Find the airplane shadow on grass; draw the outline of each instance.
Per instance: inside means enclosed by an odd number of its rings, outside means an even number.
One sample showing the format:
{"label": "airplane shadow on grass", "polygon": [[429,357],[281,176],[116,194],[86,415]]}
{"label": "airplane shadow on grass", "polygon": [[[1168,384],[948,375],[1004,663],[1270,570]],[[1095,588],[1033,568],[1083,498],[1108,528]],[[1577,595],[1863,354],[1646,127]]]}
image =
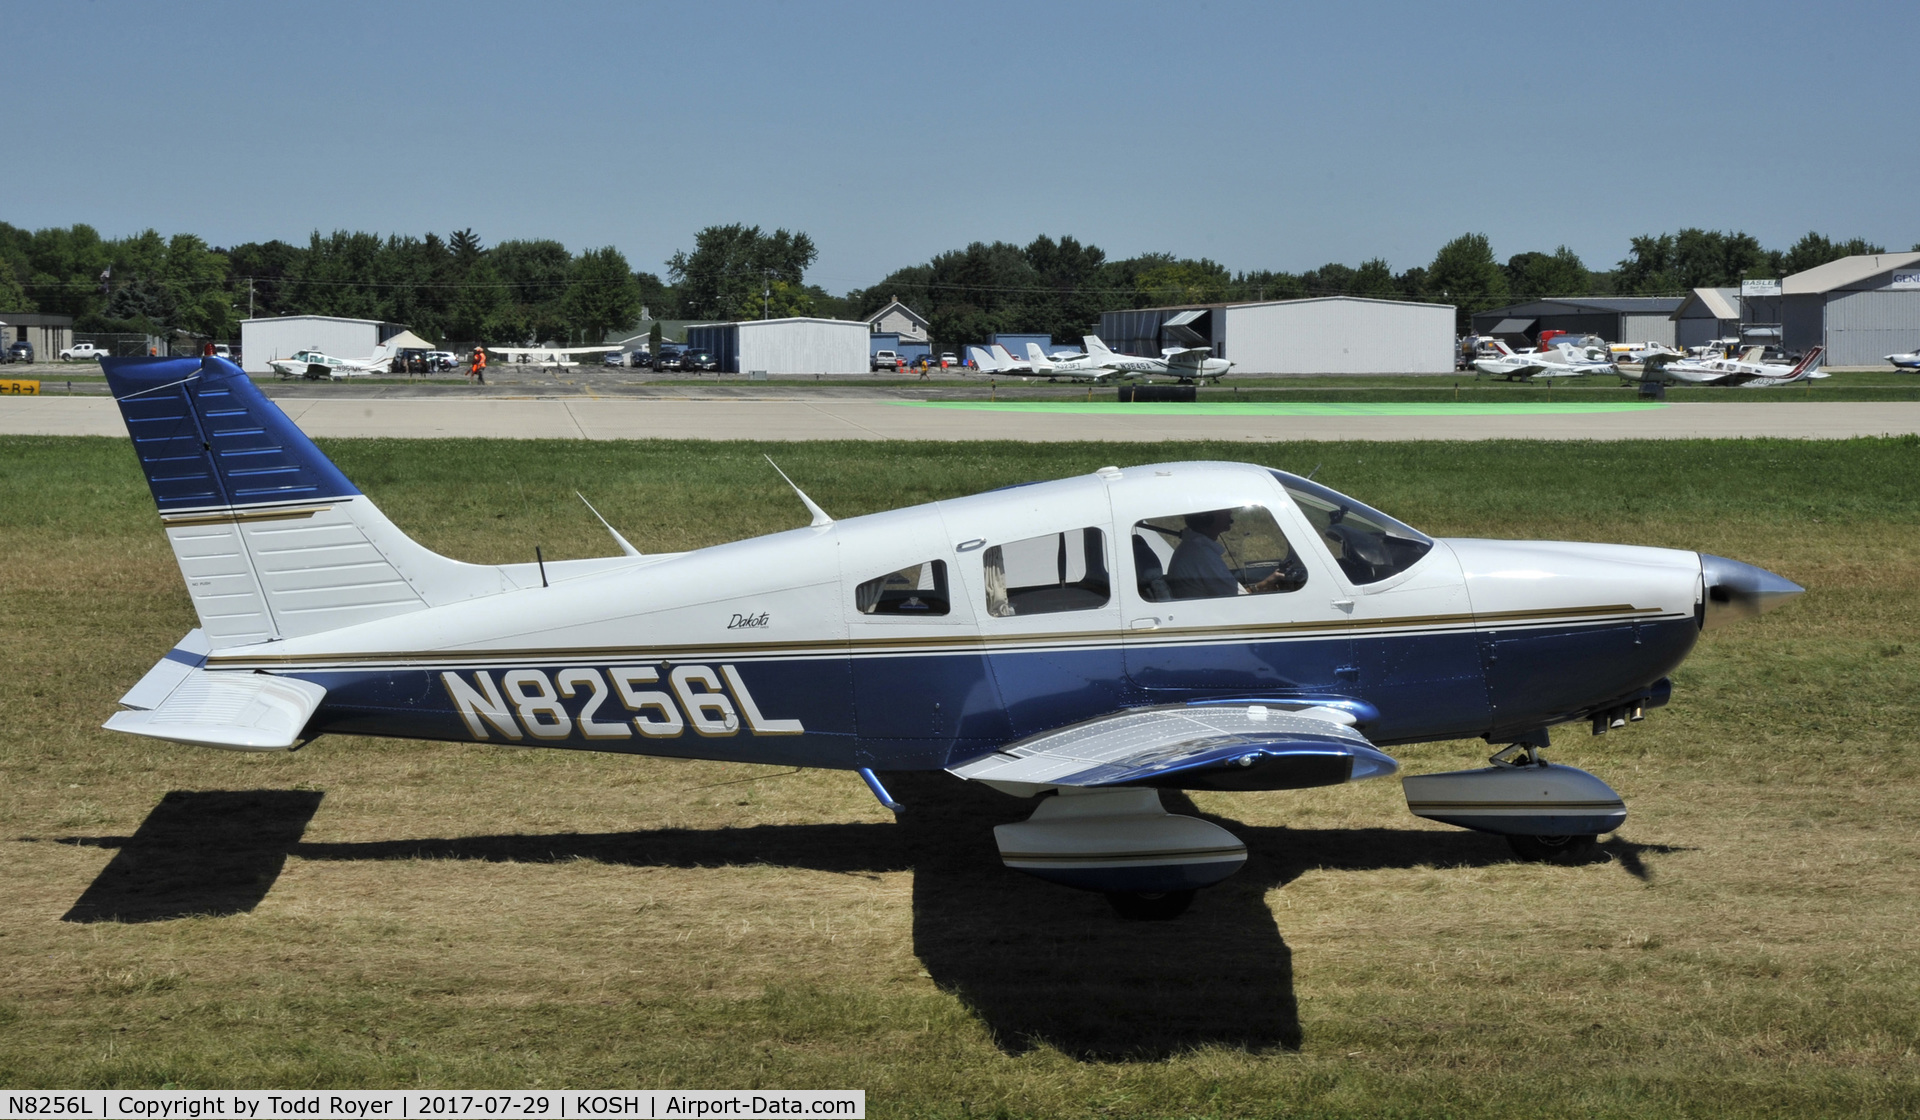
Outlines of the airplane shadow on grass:
{"label": "airplane shadow on grass", "polygon": [[[585,859],[632,866],[688,868],[762,863],[835,873],[913,872],[914,951],[936,984],[968,1004],[1009,1054],[1048,1044],[1082,1061],[1153,1060],[1211,1044],[1257,1051],[1298,1048],[1302,1038],[1294,992],[1291,955],[1264,896],[1308,871],[1491,865],[1513,858],[1498,838],[1475,833],[1404,829],[1303,830],[1247,826],[1201,813],[1180,793],[1164,796],[1169,810],[1213,819],[1246,840],[1250,858],[1243,871],[1201,894],[1186,916],[1171,922],[1121,922],[1099,896],[1053,886],[1000,866],[990,826],[1026,818],[1033,805],[942,774],[888,775],[895,796],[910,807],[893,823],[774,825],[716,830],[669,829],[597,834],[506,835],[314,844],[300,838],[323,798],[317,791],[170,791],[132,837],[73,838],[64,842],[119,849],[63,920],[141,922],[246,912],[261,901],[289,856],[312,860],[456,859],[532,863]],[[1613,839],[1592,857],[1646,877],[1642,853],[1675,850]]]}

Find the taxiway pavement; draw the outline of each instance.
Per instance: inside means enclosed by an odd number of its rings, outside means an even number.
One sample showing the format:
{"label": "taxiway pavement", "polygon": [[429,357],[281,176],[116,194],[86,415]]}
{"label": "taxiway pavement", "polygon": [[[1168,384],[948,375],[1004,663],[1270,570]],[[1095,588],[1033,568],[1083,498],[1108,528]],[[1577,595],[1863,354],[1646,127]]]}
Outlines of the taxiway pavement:
{"label": "taxiway pavement", "polygon": [[[643,439],[647,438],[789,440],[853,439],[1074,441],[1244,440],[1258,442],[1313,440],[1643,439],[1772,437],[1821,439],[1920,433],[1920,402],[1719,402],[1637,406],[1458,406],[1232,406],[1228,407],[1096,405],[1080,408],[938,403],[771,395],[712,399],[392,398],[281,397],[277,402],[302,429],[316,437]],[[125,437],[125,428],[113,401],[101,396],[0,397],[0,435],[85,435]]]}

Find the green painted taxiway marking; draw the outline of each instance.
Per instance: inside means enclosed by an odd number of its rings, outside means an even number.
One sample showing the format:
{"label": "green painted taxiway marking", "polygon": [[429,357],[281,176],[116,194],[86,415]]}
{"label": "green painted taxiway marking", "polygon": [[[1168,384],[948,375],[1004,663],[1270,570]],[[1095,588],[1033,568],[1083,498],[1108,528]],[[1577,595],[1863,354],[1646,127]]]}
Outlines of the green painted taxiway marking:
{"label": "green painted taxiway marking", "polygon": [[1664,403],[1648,402],[1529,403],[1525,402],[1441,403],[1336,403],[1314,402],[1283,403],[1059,402],[900,401],[895,403],[915,407],[986,411],[1043,413],[1213,416],[1449,416],[1613,413],[1665,408]]}

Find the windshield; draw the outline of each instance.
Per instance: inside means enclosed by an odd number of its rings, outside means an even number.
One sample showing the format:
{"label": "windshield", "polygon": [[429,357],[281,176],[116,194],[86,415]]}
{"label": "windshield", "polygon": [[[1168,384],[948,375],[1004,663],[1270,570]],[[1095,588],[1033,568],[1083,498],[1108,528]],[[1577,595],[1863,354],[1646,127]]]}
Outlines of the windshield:
{"label": "windshield", "polygon": [[1434,542],[1423,533],[1360,502],[1304,478],[1274,469],[1271,473],[1281,483],[1330,550],[1346,577],[1357,586],[1378,582],[1410,568],[1431,550]]}

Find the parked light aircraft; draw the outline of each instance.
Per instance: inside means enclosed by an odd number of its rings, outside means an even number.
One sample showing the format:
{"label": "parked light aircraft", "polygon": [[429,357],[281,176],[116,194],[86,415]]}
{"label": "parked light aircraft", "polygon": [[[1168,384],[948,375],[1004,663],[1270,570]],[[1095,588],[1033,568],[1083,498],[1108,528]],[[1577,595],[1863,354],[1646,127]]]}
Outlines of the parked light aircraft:
{"label": "parked light aircraft", "polygon": [[268,366],[282,377],[298,377],[315,380],[370,376],[388,371],[391,356],[379,350],[372,356],[362,359],[341,359],[310,349],[297,352],[289,358],[269,360]]}
{"label": "parked light aircraft", "polygon": [[1886,355],[1885,359],[1891,363],[1897,370],[1920,371],[1920,346],[1910,353]]}
{"label": "parked light aircraft", "polygon": [[606,353],[621,350],[621,345],[603,345],[562,348],[544,347],[509,347],[487,346],[487,351],[510,363],[560,366],[574,366],[580,364],[573,360],[573,355]]}
{"label": "parked light aircraft", "polygon": [[283,750],[334,732],[854,770],[895,810],[878,771],[941,770],[1038,803],[1030,819],[994,830],[1005,865],[1058,883],[1106,893],[1123,916],[1170,917],[1246,861],[1245,845],[1222,826],[1164,810],[1160,790],[1292,790],[1392,775],[1394,745],[1477,736],[1503,746],[1484,768],[1404,778],[1409,809],[1430,819],[1507,836],[1518,853],[1537,858],[1584,844],[1625,821],[1621,796],[1589,772],[1540,760],[1550,727],[1579,721],[1604,734],[1668,702],[1671,674],[1705,630],[1766,610],[1803,589],[1760,568],[1692,551],[1618,545],[1432,538],[1359,501],[1292,473],[1249,464],[1193,462],[1119,468],[838,521],[801,493],[809,526],[685,553],[644,555],[614,531],[621,556],[539,564],[473,565],[437,555],[406,536],[233,364],[218,358],[102,359],[201,622],[123,697],[107,728],[178,742],[242,750]]}
{"label": "parked light aircraft", "polygon": [[994,344],[987,348],[968,346],[969,356],[981,373],[1029,376],[1035,372],[1027,362],[1014,358],[1001,344]]}
{"label": "parked light aircraft", "polygon": [[1082,337],[1088,358],[1116,371],[1136,374],[1154,374],[1170,376],[1181,382],[1196,382],[1216,381],[1227,374],[1234,363],[1225,359],[1211,357],[1208,349],[1201,347],[1164,349],[1159,359],[1117,353],[1110,349],[1099,337],[1090,335]]}
{"label": "parked light aircraft", "polygon": [[1036,343],[1027,343],[1027,361],[1034,373],[1048,378],[1100,384],[1131,379],[1140,375],[1131,371],[1112,369],[1093,354],[1047,357]]}
{"label": "parked light aircraft", "polygon": [[1823,379],[1829,376],[1821,370],[1823,347],[1814,347],[1797,363],[1766,363],[1758,360],[1757,347],[1753,347],[1741,358],[1679,359],[1667,361],[1658,369],[1662,377],[1687,383],[1758,388],[1791,384],[1813,379]]}
{"label": "parked light aircraft", "polygon": [[1509,380],[1571,377],[1603,372],[1616,372],[1613,364],[1597,347],[1582,347],[1569,342],[1547,347],[1516,352],[1503,340],[1495,338],[1491,343],[1498,356],[1474,359],[1473,365],[1479,372]]}

